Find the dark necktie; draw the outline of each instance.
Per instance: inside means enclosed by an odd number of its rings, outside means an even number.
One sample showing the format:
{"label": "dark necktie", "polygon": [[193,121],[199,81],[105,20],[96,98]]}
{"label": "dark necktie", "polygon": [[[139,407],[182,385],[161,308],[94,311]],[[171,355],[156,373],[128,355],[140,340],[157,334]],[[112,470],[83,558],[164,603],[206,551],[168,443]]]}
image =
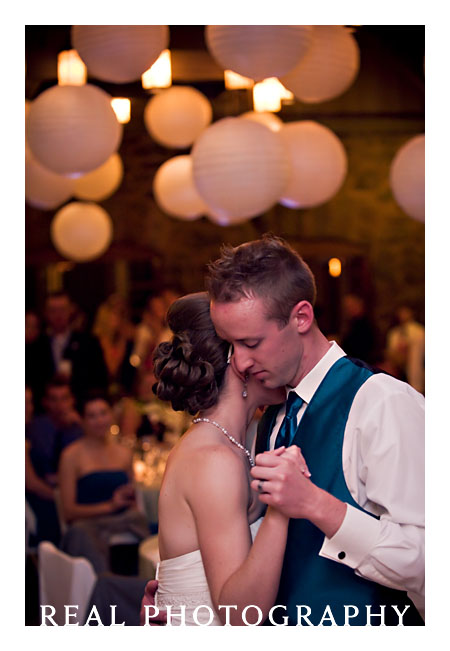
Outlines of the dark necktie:
{"label": "dark necktie", "polygon": [[291,443],[297,429],[297,420],[296,416],[304,401],[295,391],[291,391],[289,394],[286,405],[286,413],[276,438],[275,449],[284,445],[288,447]]}

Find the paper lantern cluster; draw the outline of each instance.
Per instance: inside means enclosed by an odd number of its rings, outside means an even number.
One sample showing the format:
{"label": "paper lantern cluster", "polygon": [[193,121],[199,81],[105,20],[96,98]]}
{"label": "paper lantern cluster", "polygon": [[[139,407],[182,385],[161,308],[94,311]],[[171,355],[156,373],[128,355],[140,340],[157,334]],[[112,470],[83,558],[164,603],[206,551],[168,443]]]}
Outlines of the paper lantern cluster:
{"label": "paper lantern cluster", "polygon": [[139,80],[141,76],[157,59],[162,51],[167,48],[169,40],[169,30],[167,25],[73,25],[71,34],[72,44],[77,51],[87,67],[89,75],[104,81],[116,83],[127,83]]}
{"label": "paper lantern cluster", "polygon": [[212,119],[212,107],[210,102],[200,91],[188,86],[174,86],[155,95],[147,104],[144,111],[144,121],[147,131],[154,140],[165,147],[183,149],[191,146],[194,141],[210,123]]}
{"label": "paper lantern cluster", "polygon": [[41,93],[31,104],[26,122],[26,139],[33,155],[44,167],[58,174],[76,177],[98,168],[117,150],[121,142],[123,128],[119,123],[111,106],[110,96],[98,87],[89,84],[82,86],[54,86]]}
{"label": "paper lantern cluster", "polygon": [[89,173],[75,180],[74,187],[74,196],[82,200],[95,201],[102,201],[108,198],[116,192],[122,181],[123,175],[123,164],[120,155],[116,152],[109,157],[106,162],[96,169]]}
{"label": "paper lantern cluster", "polygon": [[299,25],[207,25],[205,32],[206,43],[209,50],[220,66],[246,77],[259,81],[271,77],[278,77],[290,71],[307,52],[312,42],[312,27]]}
{"label": "paper lantern cluster", "polygon": [[50,236],[55,247],[62,256],[78,262],[85,262],[97,258],[105,252],[111,243],[113,232],[112,222],[108,213],[96,203],[72,202],[60,209],[53,218],[50,229]]}
{"label": "paper lantern cluster", "polygon": [[398,151],[392,162],[390,170],[390,183],[395,200],[407,215],[418,221],[425,222],[425,136],[420,134],[407,141]]}

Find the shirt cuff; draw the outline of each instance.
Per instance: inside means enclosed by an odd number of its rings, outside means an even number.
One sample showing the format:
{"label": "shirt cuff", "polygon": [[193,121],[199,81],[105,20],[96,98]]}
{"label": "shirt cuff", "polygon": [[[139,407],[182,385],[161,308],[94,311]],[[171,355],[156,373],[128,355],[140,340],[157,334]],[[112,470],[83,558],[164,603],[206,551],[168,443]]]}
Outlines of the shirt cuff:
{"label": "shirt cuff", "polygon": [[324,542],[320,551],[319,555],[329,559],[346,565],[354,569],[358,567],[374,546],[379,534],[380,521],[376,518],[348,504],[347,505],[346,515],[339,529],[331,539],[325,537]]}

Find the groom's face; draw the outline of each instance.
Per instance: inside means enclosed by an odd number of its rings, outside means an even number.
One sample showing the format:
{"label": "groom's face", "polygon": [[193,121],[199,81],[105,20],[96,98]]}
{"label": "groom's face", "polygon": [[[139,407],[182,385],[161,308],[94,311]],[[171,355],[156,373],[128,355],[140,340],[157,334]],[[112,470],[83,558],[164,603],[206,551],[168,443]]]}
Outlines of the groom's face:
{"label": "groom's face", "polygon": [[232,344],[234,349],[234,358],[237,369],[242,373],[248,373],[267,387],[271,389],[287,385],[295,386],[298,382],[303,346],[294,317],[290,319],[287,325],[281,328],[276,320],[267,318],[265,306],[263,300],[259,298],[244,298],[234,302],[211,302],[211,317],[218,335]]}

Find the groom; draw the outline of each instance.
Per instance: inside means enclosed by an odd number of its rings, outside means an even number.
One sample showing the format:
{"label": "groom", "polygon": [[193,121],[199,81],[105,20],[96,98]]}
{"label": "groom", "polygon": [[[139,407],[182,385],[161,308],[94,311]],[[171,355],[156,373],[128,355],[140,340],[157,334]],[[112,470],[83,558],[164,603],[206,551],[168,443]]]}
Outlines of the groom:
{"label": "groom", "polygon": [[[286,611],[279,609],[280,621],[287,613],[290,624],[297,623],[299,614],[305,615],[308,624],[399,625],[394,605],[402,612],[404,625],[424,625],[414,603],[423,606],[424,580],[424,398],[410,386],[346,356],[344,351],[321,333],[314,318],[315,284],[311,271],[298,254],[280,239],[267,235],[260,240],[222,249],[222,257],[208,267],[207,288],[211,298],[211,316],[218,335],[233,344],[235,368],[244,376],[249,373],[269,388],[286,386],[287,403],[267,409],[258,427],[256,467],[252,469],[252,487],[260,492],[261,501],[280,510],[291,518],[284,564],[276,604],[286,605]],[[298,445],[313,476],[307,479],[290,455],[275,456],[266,451],[282,445]]]}
{"label": "groom", "polygon": [[[209,266],[206,283],[211,299],[211,316],[218,334],[234,346],[233,362],[238,373],[251,375],[270,388],[286,386],[287,403],[267,409],[259,424],[252,487],[260,492],[261,501],[284,512],[291,518],[286,549],[274,620],[282,623],[312,625],[399,625],[424,625],[416,606],[423,607],[424,581],[424,481],[423,396],[404,383],[368,367],[364,362],[350,359],[334,341],[330,343],[318,328],[313,311],[316,294],[314,277],[303,259],[281,239],[269,235],[259,240],[223,249],[221,257]],[[300,447],[312,477],[305,477],[292,455],[275,456],[269,451],[282,445]]]}

